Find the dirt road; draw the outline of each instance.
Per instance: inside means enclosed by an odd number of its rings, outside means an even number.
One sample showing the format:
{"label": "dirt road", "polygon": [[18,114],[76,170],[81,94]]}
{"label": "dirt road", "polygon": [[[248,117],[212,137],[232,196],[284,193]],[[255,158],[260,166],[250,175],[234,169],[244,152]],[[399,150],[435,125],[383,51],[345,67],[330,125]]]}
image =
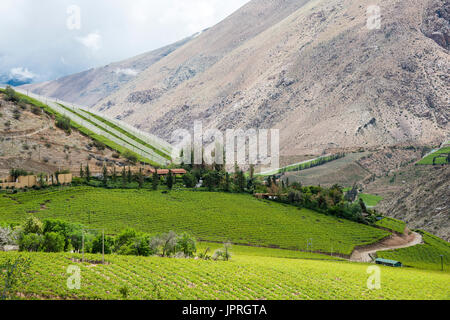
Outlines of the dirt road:
{"label": "dirt road", "polygon": [[399,235],[395,234],[388,238],[378,243],[367,246],[361,248],[357,248],[352,254],[350,258],[351,261],[360,262],[373,262],[371,255],[379,251],[393,250],[398,249],[410,247],[423,243],[422,236],[419,234],[406,229],[404,235]]}

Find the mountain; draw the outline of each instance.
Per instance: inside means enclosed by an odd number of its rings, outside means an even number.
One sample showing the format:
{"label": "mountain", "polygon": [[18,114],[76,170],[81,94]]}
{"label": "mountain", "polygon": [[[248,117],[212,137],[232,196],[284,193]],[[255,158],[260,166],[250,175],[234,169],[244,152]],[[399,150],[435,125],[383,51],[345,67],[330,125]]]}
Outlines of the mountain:
{"label": "mountain", "polygon": [[44,96],[54,97],[66,101],[81,105],[91,106],[114,92],[131,80],[144,70],[191,40],[198,35],[194,35],[167,46],[123,61],[112,63],[106,66],[98,68],[94,68],[77,74],[67,76],[54,81],[25,85],[22,88]]}
{"label": "mountain", "polygon": [[356,0],[284,1],[258,1],[251,2],[223,21],[151,66],[117,91],[96,104],[96,108],[164,138],[169,138],[174,129],[191,127],[195,119],[202,119],[204,127],[229,128],[279,128],[281,132],[281,152],[285,155],[320,153],[330,149],[342,149],[401,144],[437,144],[444,140],[449,129],[450,112],[448,94],[450,60],[448,48],[449,22],[449,3],[439,0],[373,1],[381,7],[382,16],[381,29],[372,31],[367,28],[367,6]]}
{"label": "mountain", "polygon": [[[368,18],[367,5],[355,0],[254,0],[218,24],[166,54],[153,58],[145,70],[121,83],[113,72],[119,68],[133,68],[133,62],[121,63],[41,85],[32,86],[33,91],[80,103],[95,104],[95,108],[166,139],[178,128],[191,128],[194,120],[203,120],[203,127],[228,128],[279,128],[281,132],[281,155],[319,154],[332,150],[340,150],[401,144],[406,145],[434,145],[444,141],[449,130],[450,111],[448,93],[450,61],[449,56],[450,4],[443,0],[372,1],[371,5],[379,5],[382,15],[380,29],[371,30],[366,26]],[[113,77],[114,81],[103,83],[103,78]]]}

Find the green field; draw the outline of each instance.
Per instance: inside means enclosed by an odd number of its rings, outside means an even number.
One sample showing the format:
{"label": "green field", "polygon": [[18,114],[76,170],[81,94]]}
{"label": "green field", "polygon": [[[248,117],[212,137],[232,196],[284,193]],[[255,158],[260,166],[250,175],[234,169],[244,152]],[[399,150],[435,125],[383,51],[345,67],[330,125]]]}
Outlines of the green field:
{"label": "green field", "polygon": [[378,252],[377,256],[381,258],[391,259],[402,262],[406,266],[414,267],[422,269],[441,270],[441,254],[443,257],[444,271],[450,272],[450,243],[447,242],[437,237],[423,231],[419,231],[422,235],[425,243],[417,245],[413,247],[395,250]]}
{"label": "green field", "polygon": [[[450,280],[450,274],[438,272],[410,269],[381,267],[381,290],[371,290],[367,288],[368,273],[366,268],[370,265],[344,262],[320,261],[237,255],[230,261],[207,261],[190,259],[150,258],[130,256],[106,256],[106,265],[98,265],[87,262],[83,264],[72,262],[72,258],[81,258],[80,255],[66,253],[62,254],[46,253],[22,253],[32,259],[30,281],[16,290],[23,297],[30,299],[124,299],[119,290],[125,287],[129,290],[126,299],[167,300],[185,299],[260,300],[288,299],[293,300],[328,299],[450,299],[448,287]],[[80,266],[81,288],[72,290],[67,289],[68,274],[66,269],[71,265]],[[0,263],[5,258],[19,255],[19,253],[0,253]],[[101,256],[85,255],[88,260],[95,261],[101,260]]]}
{"label": "green field", "polygon": [[375,195],[369,194],[359,194],[358,199],[362,199],[366,205],[366,206],[371,207],[375,207],[379,202],[383,200],[383,197]]}
{"label": "green field", "polygon": [[334,155],[321,157],[316,159],[314,159],[297,164],[290,165],[285,167],[262,173],[256,175],[264,176],[268,176],[275,175],[281,173],[287,172],[300,171],[326,164],[326,163],[334,161],[339,159],[345,157],[345,155],[337,154],[339,155]]}
{"label": "green field", "polygon": [[248,244],[260,246],[307,250],[307,241],[312,241],[312,251],[350,254],[355,246],[373,243],[389,235],[386,231],[338,218],[317,213],[310,210],[268,201],[262,201],[245,194],[213,193],[194,191],[173,191],[167,194],[160,191],[136,190],[111,190],[89,187],[69,187],[60,189],[54,188],[38,191],[31,191],[8,196],[0,196],[0,221],[21,222],[32,214],[41,219],[55,218],[71,222],[77,222],[93,228],[105,228],[108,233],[116,233],[128,227],[149,233],[167,232],[172,230],[178,233],[189,232],[199,239],[213,241],[231,241],[238,244]]}
{"label": "green field", "polygon": [[425,157],[420,161],[416,164],[421,165],[432,165],[433,163],[433,158],[434,158],[442,154],[443,156],[436,159],[435,163],[438,164],[448,164],[446,157],[447,154],[450,153],[450,146],[448,146],[440,149],[433,153]]}
{"label": "green field", "polygon": [[387,217],[384,217],[383,219],[376,222],[376,225],[391,230],[395,231],[402,234],[404,233],[406,227],[406,223],[402,221],[395,219]]}

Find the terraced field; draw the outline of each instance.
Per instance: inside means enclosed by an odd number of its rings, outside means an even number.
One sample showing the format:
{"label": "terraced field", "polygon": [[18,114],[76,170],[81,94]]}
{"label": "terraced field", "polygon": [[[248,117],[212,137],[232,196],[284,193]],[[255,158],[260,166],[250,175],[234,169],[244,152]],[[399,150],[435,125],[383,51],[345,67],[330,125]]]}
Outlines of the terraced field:
{"label": "terraced field", "polygon": [[432,165],[433,163],[433,158],[435,158],[436,156],[435,164],[446,164],[448,163],[446,157],[447,154],[450,153],[450,146],[448,146],[440,149],[431,154],[430,154],[417,163],[419,165]]}
{"label": "terraced field", "polygon": [[384,217],[383,219],[376,222],[376,225],[391,230],[395,231],[402,234],[404,233],[406,227],[406,223],[403,221],[402,221],[388,217]]}
{"label": "terraced field", "polygon": [[[32,259],[31,280],[17,290],[22,297],[42,299],[51,298],[78,299],[122,299],[126,298],[119,292],[123,287],[128,289],[127,299],[167,299],[171,300],[180,299],[241,299],[246,300],[267,299],[271,300],[278,299],[303,300],[320,299],[450,299],[448,288],[450,281],[450,274],[439,272],[381,267],[381,290],[370,290],[367,286],[368,275],[367,270],[368,265],[343,262],[320,261],[237,255],[231,261],[225,262],[188,259],[148,258],[129,256],[106,256],[107,265],[97,265],[90,263],[76,263],[70,260],[81,256],[72,254],[24,253]],[[66,271],[69,265],[75,265],[81,268],[81,288],[72,290],[67,289],[67,281],[70,275]],[[0,253],[0,262],[8,257],[16,256],[20,253]],[[100,256],[87,255],[86,258],[92,261],[101,260]]]}
{"label": "terraced field", "polygon": [[58,188],[36,191],[31,191],[10,196],[0,196],[0,221],[21,222],[31,215],[41,218],[53,218],[80,223],[95,228],[105,228],[108,233],[116,233],[129,226],[150,233],[166,232],[172,230],[178,233],[189,232],[201,240],[218,241],[231,241],[238,244],[248,244],[260,246],[339,253],[349,255],[355,246],[371,244],[389,235],[386,231],[311,211],[273,202],[257,200],[249,195],[187,191],[174,191],[167,193],[144,190],[111,190],[88,187]]}
{"label": "terraced field", "polygon": [[395,250],[379,252],[377,254],[378,257],[400,261],[406,266],[414,267],[422,269],[437,270],[441,270],[442,267],[441,262],[441,254],[443,259],[443,268],[445,272],[450,272],[450,243],[428,233],[423,231],[418,231],[423,235],[424,244],[417,245],[413,247]]}
{"label": "terraced field", "polygon": [[375,207],[379,202],[383,200],[383,197],[375,195],[369,194],[359,194],[358,198],[363,200],[367,207]]}
{"label": "terraced field", "polygon": [[100,121],[85,114],[85,111],[73,107],[73,109],[51,99],[30,93],[30,97],[26,96],[21,89],[15,92],[22,98],[28,100],[55,115],[64,115],[70,118],[72,127],[89,136],[98,141],[102,142],[110,148],[122,153],[127,150],[136,154],[139,161],[160,165],[166,165],[170,163],[169,151],[165,151],[170,145],[166,143],[164,144],[167,148],[156,151],[162,143],[156,143],[153,149],[141,144],[136,137],[129,133],[125,134],[107,125],[104,121]]}

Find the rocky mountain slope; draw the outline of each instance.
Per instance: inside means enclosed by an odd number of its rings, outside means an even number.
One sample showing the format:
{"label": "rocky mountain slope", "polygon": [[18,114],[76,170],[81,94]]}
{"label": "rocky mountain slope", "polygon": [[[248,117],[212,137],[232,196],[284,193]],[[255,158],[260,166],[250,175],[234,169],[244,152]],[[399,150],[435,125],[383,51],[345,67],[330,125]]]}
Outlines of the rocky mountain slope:
{"label": "rocky mountain slope", "polygon": [[[450,207],[449,203],[450,195],[450,167],[448,166],[419,166],[409,170],[410,172],[404,172],[403,176],[398,177],[402,182],[408,179],[407,183],[403,183],[394,194],[379,204],[380,211],[386,212],[391,216],[407,222],[409,227],[423,229],[444,239],[450,242]],[[412,179],[407,178],[412,174]]]}
{"label": "rocky mountain slope", "polygon": [[165,57],[194,38],[196,34],[173,44],[123,61],[112,63],[103,67],[91,69],[74,75],[70,75],[57,80],[42,83],[26,85],[22,86],[22,88],[44,96],[53,97],[80,105],[91,106],[113,93],[125,84],[136,77],[140,73],[156,62]]}
{"label": "rocky mountain slope", "polygon": [[120,89],[96,105],[98,109],[168,139],[175,128],[190,128],[194,120],[201,119],[205,127],[230,128],[281,128],[282,155],[320,153],[328,149],[380,146],[402,143],[423,144],[436,144],[442,141],[449,130],[449,78],[450,60],[446,42],[442,42],[448,35],[448,2],[439,0],[373,1],[381,7],[382,21],[380,30],[370,30],[366,27],[368,7],[357,0],[277,1],[259,0],[251,2],[233,15],[150,67]]}
{"label": "rocky mountain slope", "polygon": [[0,179],[6,177],[11,169],[22,169],[36,173],[53,173],[58,170],[71,170],[74,174],[78,174],[80,165],[89,165],[93,173],[101,172],[103,164],[110,166],[126,163],[126,160],[117,155],[112,151],[107,149],[75,130],[68,134],[56,126],[55,118],[41,111],[41,109],[27,103],[6,101],[4,93],[0,93]]}

